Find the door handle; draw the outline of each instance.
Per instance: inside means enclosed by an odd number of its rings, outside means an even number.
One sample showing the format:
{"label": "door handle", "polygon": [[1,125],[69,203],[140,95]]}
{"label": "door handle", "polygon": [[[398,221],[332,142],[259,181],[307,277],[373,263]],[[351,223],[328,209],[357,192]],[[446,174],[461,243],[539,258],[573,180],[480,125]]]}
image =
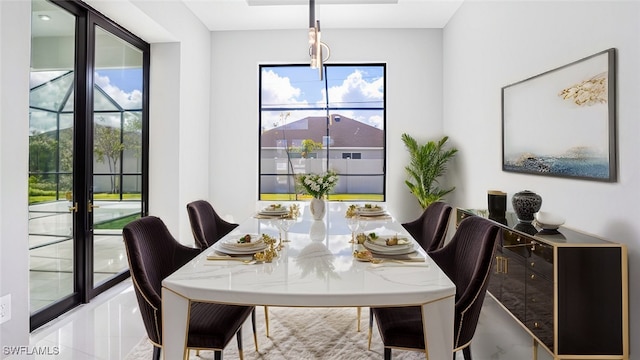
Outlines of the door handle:
{"label": "door handle", "polygon": [[90,202],[89,200],[88,205],[87,211],[90,213],[92,212],[94,208],[98,208],[101,206],[93,205],[91,201]]}
{"label": "door handle", "polygon": [[69,212],[77,212],[78,210],[78,205],[76,201],[73,206],[68,207]]}

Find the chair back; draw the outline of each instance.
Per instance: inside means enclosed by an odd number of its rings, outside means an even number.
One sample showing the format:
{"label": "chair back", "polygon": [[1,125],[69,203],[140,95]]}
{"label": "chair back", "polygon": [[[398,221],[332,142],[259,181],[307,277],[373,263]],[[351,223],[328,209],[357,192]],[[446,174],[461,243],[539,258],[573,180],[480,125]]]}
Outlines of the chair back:
{"label": "chair back", "polygon": [[211,204],[204,200],[198,200],[187,204],[187,210],[193,234],[196,244],[200,249],[204,249],[208,248],[235,228],[239,224],[233,224],[225,221],[217,214]]}
{"label": "chair back", "polygon": [[128,259],[130,272],[143,321],[149,338],[154,344],[162,345],[161,335],[162,329],[161,316],[161,287],[162,280],[200,253],[198,249],[190,248],[179,243],[171,234],[162,220],[153,216],[148,216],[132,221],[123,228],[123,236]]}
{"label": "chair back", "polygon": [[442,248],[431,253],[430,256],[455,284],[456,288],[455,319],[454,326],[455,332],[454,349],[468,345],[473,337],[485,296],[491,271],[491,267],[497,241],[502,233],[497,225],[491,221],[481,217],[473,216],[465,219],[460,223],[451,241]]}
{"label": "chair back", "polygon": [[451,206],[444,202],[434,202],[428,206],[420,217],[414,221],[402,224],[403,226],[421,246],[427,253],[429,253],[442,247],[445,240],[448,228],[450,215],[452,210]]}

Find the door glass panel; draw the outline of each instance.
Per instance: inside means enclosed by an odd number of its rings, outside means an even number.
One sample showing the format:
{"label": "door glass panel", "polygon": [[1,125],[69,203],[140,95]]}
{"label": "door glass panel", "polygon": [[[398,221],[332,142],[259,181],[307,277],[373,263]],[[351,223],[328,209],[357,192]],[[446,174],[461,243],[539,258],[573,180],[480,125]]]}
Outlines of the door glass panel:
{"label": "door glass panel", "polygon": [[[29,145],[29,264],[30,310],[32,314],[74,293],[74,213],[68,210],[74,203],[72,192],[73,178],[72,168],[73,160],[73,129],[74,120],[72,96],[74,81],[75,17],[67,12],[44,1],[34,1],[32,11],[32,52],[30,80]],[[41,20],[44,15],[48,16],[50,21]]]}
{"label": "door glass panel", "polygon": [[142,146],[143,53],[122,39],[111,34],[100,27],[96,27],[95,38],[95,53],[93,133],[93,181],[91,201],[93,228],[93,273],[94,287],[128,269],[127,257],[122,239],[122,228],[132,220],[139,217],[141,212]]}

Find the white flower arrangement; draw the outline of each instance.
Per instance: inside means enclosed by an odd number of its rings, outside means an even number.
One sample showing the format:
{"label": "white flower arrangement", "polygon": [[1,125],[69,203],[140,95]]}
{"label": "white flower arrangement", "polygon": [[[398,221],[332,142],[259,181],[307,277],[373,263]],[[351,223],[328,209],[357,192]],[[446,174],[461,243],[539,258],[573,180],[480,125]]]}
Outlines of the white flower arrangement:
{"label": "white flower arrangement", "polygon": [[333,189],[337,183],[339,178],[333,170],[330,170],[323,175],[315,174],[303,174],[298,176],[298,182],[304,192],[317,199],[321,199]]}

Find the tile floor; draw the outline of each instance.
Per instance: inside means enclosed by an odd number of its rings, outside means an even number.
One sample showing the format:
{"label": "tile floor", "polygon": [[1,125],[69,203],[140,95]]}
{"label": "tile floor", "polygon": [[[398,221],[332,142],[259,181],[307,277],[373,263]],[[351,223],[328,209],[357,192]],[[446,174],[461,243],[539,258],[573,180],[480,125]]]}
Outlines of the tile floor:
{"label": "tile floor", "polygon": [[[30,206],[29,234],[30,298],[30,310],[34,312],[70,294],[73,289],[73,248],[74,244],[71,235],[71,216],[67,209],[70,203],[63,201],[58,201]],[[93,264],[94,268],[94,284],[99,284],[128,268],[128,264],[120,230],[95,229],[93,238],[94,252]],[[107,202],[95,202],[100,207],[94,210],[94,221],[99,223],[133,214],[140,211],[140,202],[132,201],[115,201]]]}
{"label": "tile floor", "polygon": [[[39,351],[49,352],[49,354],[35,356],[35,359],[76,360],[100,360],[123,359],[137,344],[146,334],[138,309],[137,302],[130,280],[127,280],[98,296],[89,303],[80,306],[32,332],[30,338],[30,348]],[[15,357],[10,359],[21,359],[21,357]]]}
{"label": "tile floor", "polygon": [[[129,279],[119,285],[100,295],[89,304],[83,305],[33,332],[30,337],[30,348],[49,352],[49,354],[37,355],[34,359],[77,360],[101,360],[124,359],[127,355],[145,335],[145,330],[139,313],[135,296]],[[473,360],[513,360],[532,359],[532,340],[492,298],[487,296],[472,347]],[[547,360],[552,358],[541,348],[538,353],[538,360]],[[23,359],[14,355],[11,360]],[[460,352],[456,359],[464,359]],[[362,327],[366,327],[366,322],[364,318]]]}

